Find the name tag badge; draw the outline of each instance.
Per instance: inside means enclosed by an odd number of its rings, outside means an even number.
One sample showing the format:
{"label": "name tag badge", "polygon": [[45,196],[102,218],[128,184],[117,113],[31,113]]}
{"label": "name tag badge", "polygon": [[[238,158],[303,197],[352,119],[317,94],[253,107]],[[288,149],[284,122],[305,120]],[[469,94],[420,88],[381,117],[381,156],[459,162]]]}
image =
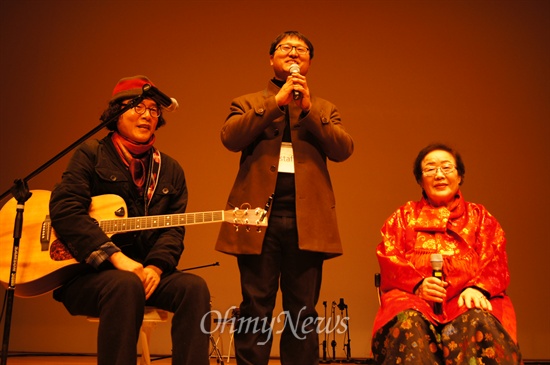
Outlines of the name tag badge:
{"label": "name tag badge", "polygon": [[281,147],[279,163],[278,170],[279,172],[290,173],[295,173],[294,166],[294,161],[293,154],[292,143],[288,142],[282,142]]}

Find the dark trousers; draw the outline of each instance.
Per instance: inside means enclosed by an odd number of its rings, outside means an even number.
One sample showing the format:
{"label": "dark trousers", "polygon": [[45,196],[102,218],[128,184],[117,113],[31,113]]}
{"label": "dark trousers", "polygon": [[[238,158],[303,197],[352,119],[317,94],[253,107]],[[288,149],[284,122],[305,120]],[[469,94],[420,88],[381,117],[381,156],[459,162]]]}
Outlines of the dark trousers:
{"label": "dark trousers", "polygon": [[97,341],[98,365],[135,365],[137,360],[137,342],[146,304],[174,313],[171,328],[173,365],[209,365],[210,299],[209,290],[204,280],[198,276],[177,271],[162,278],[154,294],[146,302],[143,286],[137,275],[132,273],[115,269],[89,273],[78,277],[55,292],[55,298],[63,303],[70,314],[100,317]]}
{"label": "dark trousers", "polygon": [[276,318],[286,318],[280,341],[280,356],[282,365],[316,365],[319,360],[319,341],[317,327],[317,314],[315,307],[318,301],[321,284],[324,254],[299,250],[295,218],[271,216],[266,233],[261,255],[240,255],[238,259],[243,300],[240,306],[239,317],[235,324],[235,350],[237,365],[264,365],[268,364],[274,333],[269,331],[276,301],[276,297],[280,283],[282,298],[282,304],[286,317],[276,315]]}

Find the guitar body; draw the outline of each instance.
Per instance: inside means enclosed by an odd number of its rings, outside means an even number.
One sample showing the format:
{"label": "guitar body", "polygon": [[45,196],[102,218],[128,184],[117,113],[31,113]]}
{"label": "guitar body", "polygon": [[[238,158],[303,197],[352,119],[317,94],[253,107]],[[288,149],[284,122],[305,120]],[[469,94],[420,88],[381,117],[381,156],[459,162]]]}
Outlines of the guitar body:
{"label": "guitar body", "polygon": [[[71,255],[55,234],[54,230],[50,228],[42,240],[43,225],[49,218],[49,203],[51,192],[43,190],[33,190],[31,198],[24,204],[23,227],[19,244],[15,285],[15,296],[30,297],[40,295],[59,287],[68,279],[82,271],[87,266],[77,262]],[[10,281],[12,257],[14,242],[13,234],[17,205],[17,201],[13,198],[0,209],[0,282],[7,288]],[[90,215],[97,220],[104,219],[121,218],[120,212],[126,213],[126,205],[123,199],[116,195],[102,195],[93,198]]]}
{"label": "guitar body", "polygon": [[[60,286],[69,279],[90,266],[77,262],[71,255],[64,244],[59,240],[51,226],[49,218],[49,204],[51,192],[43,190],[33,190],[32,195],[24,205],[22,231],[16,255],[17,261],[15,280],[15,296],[30,297],[43,294]],[[267,209],[253,208],[244,203],[242,209],[136,217],[127,218],[127,209],[125,201],[119,195],[107,194],[93,197],[88,214],[97,221],[98,225],[109,237],[117,233],[132,231],[221,222],[229,223],[235,227],[244,226],[248,232],[252,226],[258,231],[267,226]],[[11,266],[14,249],[14,225],[17,214],[17,202],[13,197],[0,209],[0,283],[6,287],[10,287],[12,274]]]}

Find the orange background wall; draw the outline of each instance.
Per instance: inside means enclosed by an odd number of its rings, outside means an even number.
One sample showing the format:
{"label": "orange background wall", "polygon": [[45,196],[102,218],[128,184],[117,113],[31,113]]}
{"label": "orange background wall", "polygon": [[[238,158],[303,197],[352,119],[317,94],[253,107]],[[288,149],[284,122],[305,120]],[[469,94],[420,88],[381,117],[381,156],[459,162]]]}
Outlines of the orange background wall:
{"label": "orange background wall", "polygon": [[[262,89],[272,74],[268,57],[269,44],[282,30],[300,30],[315,44],[315,56],[307,79],[312,92],[337,104],[345,126],[355,139],[356,153],[342,164],[330,164],[345,255],[326,262],[319,311],[324,316],[322,302],[345,300],[349,307],[352,357],[366,357],[370,350],[370,328],[378,305],[372,279],[378,268],[374,252],[382,222],[403,202],[421,197],[410,168],[417,151],[432,141],[451,143],[463,154],[467,169],[463,191],[466,199],[484,204],[499,220],[506,231],[512,280],[509,291],[517,310],[520,344],[526,358],[550,358],[548,247],[550,157],[550,1],[300,1],[193,1],[125,1],[1,0],[0,9],[0,193],[8,190],[15,178],[23,178],[96,126],[114,85],[122,77],[145,73],[164,92],[178,99],[181,109],[167,116],[168,124],[157,132],[159,148],[177,159],[185,168],[190,194],[189,212],[222,209],[237,170],[239,156],[224,149],[218,137],[232,97]],[[34,298],[16,298],[11,328],[10,351],[95,352],[95,325],[69,315],[49,294]],[[181,269],[219,262],[220,266],[195,270],[209,282],[213,308],[222,312],[239,303],[240,295],[235,258],[213,251],[218,224],[188,227]],[[59,179],[69,157],[65,157],[29,182],[30,189],[51,189]],[[160,325],[153,340],[153,353],[170,353],[169,325]],[[337,357],[345,357],[342,337],[337,338]],[[11,242],[0,242],[6,252]]]}

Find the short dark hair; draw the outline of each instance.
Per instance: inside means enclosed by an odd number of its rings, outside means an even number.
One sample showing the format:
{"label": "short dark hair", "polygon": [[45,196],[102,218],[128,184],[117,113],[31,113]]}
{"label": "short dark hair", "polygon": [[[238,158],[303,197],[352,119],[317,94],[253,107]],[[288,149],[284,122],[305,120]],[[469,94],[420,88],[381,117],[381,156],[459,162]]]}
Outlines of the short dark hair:
{"label": "short dark hair", "polygon": [[[123,107],[123,102],[130,99],[117,99],[109,102],[107,109],[103,112],[100,118],[101,121],[104,122],[113,118]],[[118,120],[114,120],[110,122],[105,126],[110,130],[113,131],[117,130],[117,124]],[[158,122],[156,128],[157,129],[166,124],[166,119],[165,121],[164,117],[162,113],[158,118]],[[159,109],[162,110],[159,105]]]}
{"label": "short dark hair", "polygon": [[301,33],[297,31],[287,31],[282,33],[271,43],[269,54],[272,56],[274,53],[277,46],[284,38],[289,37],[294,37],[299,39],[305,42],[309,50],[310,59],[312,59],[314,55],[314,49],[313,45],[306,36]]}
{"label": "short dark hair", "polygon": [[441,150],[445,151],[449,153],[454,157],[456,164],[456,168],[458,173],[461,178],[460,186],[464,182],[465,170],[465,166],[461,157],[459,153],[449,146],[445,144],[441,143],[435,143],[427,146],[422,149],[418,154],[414,162],[413,169],[413,173],[418,184],[422,181],[422,168],[421,164],[426,155],[433,151],[437,150]]}

